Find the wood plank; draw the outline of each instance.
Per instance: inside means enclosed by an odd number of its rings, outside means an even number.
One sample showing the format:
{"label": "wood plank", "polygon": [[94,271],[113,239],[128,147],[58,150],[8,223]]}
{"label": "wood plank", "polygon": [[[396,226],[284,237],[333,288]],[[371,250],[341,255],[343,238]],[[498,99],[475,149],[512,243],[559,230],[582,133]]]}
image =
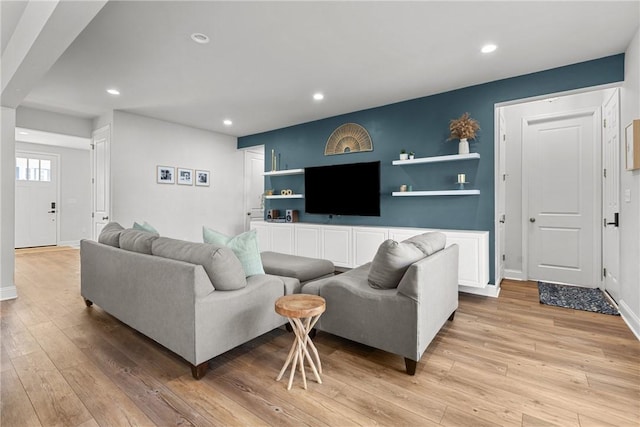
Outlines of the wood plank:
{"label": "wood plank", "polygon": [[54,365],[48,358],[44,351],[38,351],[12,359],[17,374],[42,424],[46,426],[62,426],[77,425],[92,419],[91,415]]}
{"label": "wood plank", "polygon": [[0,425],[5,426],[41,426],[40,422],[25,390],[17,374],[12,368],[2,372],[2,383],[0,387]]}
{"label": "wood plank", "polygon": [[73,365],[61,370],[63,376],[74,391],[93,416],[93,420],[99,425],[116,426],[139,426],[152,425],[153,423],[135,404],[129,397],[125,394],[103,373],[91,363],[83,363]]}

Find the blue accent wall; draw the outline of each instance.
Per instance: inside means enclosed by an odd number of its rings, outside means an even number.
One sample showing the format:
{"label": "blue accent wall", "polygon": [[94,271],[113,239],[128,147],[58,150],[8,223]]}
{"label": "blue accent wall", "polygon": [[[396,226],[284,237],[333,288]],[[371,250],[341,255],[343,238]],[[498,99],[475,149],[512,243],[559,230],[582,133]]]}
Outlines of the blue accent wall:
{"label": "blue accent wall", "polygon": [[[265,148],[265,170],[271,170],[271,149],[281,158],[277,169],[291,169],[322,165],[381,160],[381,217],[311,215],[304,213],[304,199],[267,200],[265,209],[298,209],[301,222],[353,225],[398,226],[450,229],[485,230],[490,231],[490,275],[492,284],[495,278],[494,265],[494,108],[496,103],[624,81],[624,53],[613,56],[465,88],[262,133],[238,138],[238,149],[263,144]],[[481,159],[442,163],[392,166],[402,148],[416,153],[416,158],[457,154],[457,141],[447,141],[449,120],[461,116],[466,111],[479,122],[481,129],[475,140],[470,141],[470,151],[480,153]],[[338,155],[324,156],[324,149],[328,138],[337,127],[350,121],[366,128],[373,141],[373,151]],[[480,196],[394,197],[390,193],[398,190],[401,184],[413,185],[413,190],[430,190],[455,189],[457,173],[465,173],[470,184],[465,188],[480,189]],[[304,177],[300,175],[279,177],[265,177],[265,188],[273,188],[277,195],[282,188],[291,188],[296,193],[304,193]],[[345,184],[345,191],[357,191],[359,181],[367,177],[355,177]]]}

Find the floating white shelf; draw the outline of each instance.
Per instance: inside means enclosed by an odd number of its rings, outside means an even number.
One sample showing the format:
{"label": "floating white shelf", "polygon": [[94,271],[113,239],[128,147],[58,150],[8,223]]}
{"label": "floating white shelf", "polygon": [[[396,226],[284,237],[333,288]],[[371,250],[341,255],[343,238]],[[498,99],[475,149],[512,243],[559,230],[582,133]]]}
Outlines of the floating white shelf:
{"label": "floating white shelf", "polygon": [[480,153],[470,153],[468,154],[462,154],[439,156],[434,157],[416,158],[408,160],[395,160],[391,163],[394,165],[407,165],[427,163],[447,162],[452,161],[457,161],[473,159],[480,159]]}
{"label": "floating white shelf", "polygon": [[280,176],[291,175],[304,174],[304,169],[290,169],[288,170],[271,171],[265,172],[262,174],[265,176]]}
{"label": "floating white shelf", "polygon": [[393,191],[392,196],[410,197],[413,196],[456,196],[479,195],[481,190],[475,189],[471,189],[469,190],[448,190],[426,191],[416,191],[394,192]]}
{"label": "floating white shelf", "polygon": [[294,194],[290,195],[270,195],[265,196],[265,199],[299,199],[304,198],[304,195],[300,194]]}

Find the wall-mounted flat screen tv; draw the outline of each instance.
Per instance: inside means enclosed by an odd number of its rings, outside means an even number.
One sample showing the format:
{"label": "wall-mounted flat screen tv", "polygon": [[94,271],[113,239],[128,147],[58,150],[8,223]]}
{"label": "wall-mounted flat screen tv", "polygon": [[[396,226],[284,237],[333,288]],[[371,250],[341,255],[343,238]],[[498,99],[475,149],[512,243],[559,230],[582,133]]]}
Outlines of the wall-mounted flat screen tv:
{"label": "wall-mounted flat screen tv", "polygon": [[312,214],[322,214],[368,216],[380,216],[380,161],[370,162],[312,167],[305,168],[304,178],[305,184],[305,212]]}

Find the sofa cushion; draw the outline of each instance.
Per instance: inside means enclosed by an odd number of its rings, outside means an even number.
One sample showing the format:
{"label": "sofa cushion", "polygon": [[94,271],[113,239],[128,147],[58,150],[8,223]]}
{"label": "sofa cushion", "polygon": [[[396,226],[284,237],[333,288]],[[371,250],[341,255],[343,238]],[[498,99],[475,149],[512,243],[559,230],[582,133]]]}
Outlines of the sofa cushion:
{"label": "sofa cushion", "polygon": [[438,251],[444,249],[446,242],[446,235],[441,232],[428,232],[423,234],[417,235],[403,241],[403,243],[412,243],[422,251],[426,255],[424,256],[429,256]]}
{"label": "sofa cushion", "polygon": [[145,231],[158,234],[158,232],[155,228],[145,221],[143,224],[139,224],[138,222],[134,222],[133,226],[132,228],[136,230]]}
{"label": "sofa cushion", "polygon": [[231,249],[226,247],[212,244],[191,242],[163,237],[161,237],[152,242],[152,254],[158,256],[177,260],[187,262],[198,265],[202,265],[210,280],[215,290],[234,290],[244,288],[247,284],[243,268],[240,262]]}
{"label": "sofa cushion", "polygon": [[380,245],[371,265],[368,276],[368,281],[371,287],[381,289],[391,289],[397,287],[405,272],[411,264],[425,257],[424,252],[413,243],[398,242],[389,238]]}
{"label": "sofa cushion", "polygon": [[119,223],[115,222],[110,222],[104,226],[98,238],[98,242],[104,244],[115,247],[119,247],[119,239],[121,233],[124,229]]}
{"label": "sofa cushion", "polygon": [[227,247],[231,249],[240,261],[247,277],[260,274],[265,274],[262,263],[257,240],[257,232],[253,230],[248,231],[234,237],[228,236],[207,227],[203,227],[203,242]]}
{"label": "sofa cushion", "polygon": [[149,232],[131,229],[126,229],[121,231],[119,238],[119,247],[126,250],[147,254],[151,254],[151,246],[153,241],[159,237],[158,234]]}

